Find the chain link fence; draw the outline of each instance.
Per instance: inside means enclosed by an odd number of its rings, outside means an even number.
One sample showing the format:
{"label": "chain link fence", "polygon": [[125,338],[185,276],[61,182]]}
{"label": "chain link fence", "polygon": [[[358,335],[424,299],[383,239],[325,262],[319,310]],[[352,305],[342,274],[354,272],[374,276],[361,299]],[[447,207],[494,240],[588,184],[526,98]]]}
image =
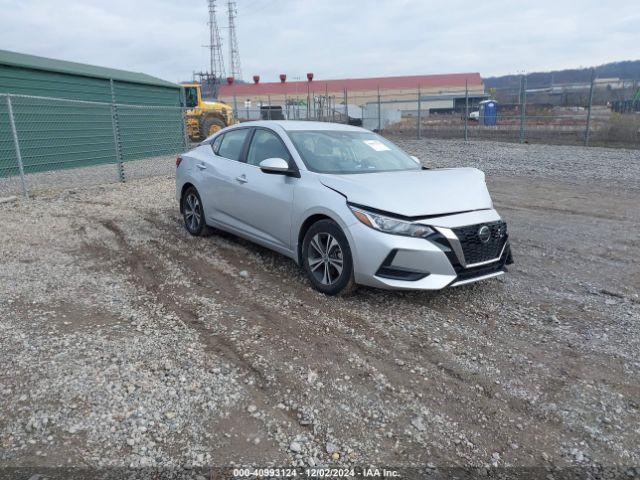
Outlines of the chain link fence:
{"label": "chain link fence", "polygon": [[[610,84],[598,84],[594,77],[590,84],[561,89],[529,89],[523,76],[519,84],[504,88],[484,90],[430,90],[416,89],[331,92],[313,89],[293,95],[259,97],[249,101],[233,99],[234,114],[239,121],[281,119],[325,121],[357,125],[390,137],[411,138],[437,138],[640,148],[640,100],[636,82],[626,89],[613,89]],[[9,94],[0,94],[0,198],[16,195],[28,195],[43,189],[126,181],[133,178],[173,174],[175,155],[190,147],[185,128],[185,111],[179,107],[115,104]]]}
{"label": "chain link fence", "polygon": [[188,147],[183,108],[177,107],[128,105],[8,94],[0,94],[0,197],[22,194],[27,197],[38,190],[125,181],[132,178],[171,174],[175,165],[175,155]]}
{"label": "chain link fence", "polygon": [[617,80],[617,85],[599,82],[594,78],[590,83],[546,88],[527,88],[525,76],[518,83],[509,87],[470,91],[465,89],[439,90],[412,89],[328,92],[317,86],[294,95],[254,97],[250,100],[233,98],[235,116],[241,121],[280,119],[324,121],[354,124],[392,137],[411,138],[433,138],[479,140],[634,148],[640,148],[640,100],[623,100],[632,97],[638,89],[637,82]]}

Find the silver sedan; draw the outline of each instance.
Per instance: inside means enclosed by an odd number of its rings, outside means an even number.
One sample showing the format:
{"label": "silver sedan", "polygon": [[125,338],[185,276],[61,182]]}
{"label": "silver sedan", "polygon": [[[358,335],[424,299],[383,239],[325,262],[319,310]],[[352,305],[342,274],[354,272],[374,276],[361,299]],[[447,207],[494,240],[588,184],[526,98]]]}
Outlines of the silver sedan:
{"label": "silver sedan", "polygon": [[390,289],[419,289],[432,290],[461,285],[502,275],[512,260],[506,225],[494,209],[482,172],[474,168],[429,169],[384,138],[364,129],[340,124],[288,121],[259,121],[240,124],[223,129],[177,159],[176,192],[187,231],[196,236],[212,233],[212,227],[233,233],[288,256],[303,267],[311,283],[317,290],[330,295],[351,290],[357,284]]}

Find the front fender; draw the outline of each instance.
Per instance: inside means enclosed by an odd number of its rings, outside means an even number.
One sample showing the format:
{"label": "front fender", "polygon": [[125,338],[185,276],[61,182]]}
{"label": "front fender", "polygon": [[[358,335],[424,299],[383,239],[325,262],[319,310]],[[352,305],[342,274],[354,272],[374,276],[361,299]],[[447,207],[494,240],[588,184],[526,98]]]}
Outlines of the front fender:
{"label": "front fender", "polygon": [[[343,231],[349,243],[350,248],[353,253],[354,245],[354,241],[350,231],[349,226],[358,221],[347,206],[346,198],[341,194],[319,183],[312,182],[310,187],[306,181],[302,184],[307,185],[296,190],[294,194],[294,208],[292,220],[291,244],[293,247],[293,251],[297,253],[296,258],[299,264],[299,257],[300,243],[299,238],[302,227],[308,219],[316,215],[321,215],[329,218],[336,222]],[[300,171],[303,176],[310,175],[305,171]]]}

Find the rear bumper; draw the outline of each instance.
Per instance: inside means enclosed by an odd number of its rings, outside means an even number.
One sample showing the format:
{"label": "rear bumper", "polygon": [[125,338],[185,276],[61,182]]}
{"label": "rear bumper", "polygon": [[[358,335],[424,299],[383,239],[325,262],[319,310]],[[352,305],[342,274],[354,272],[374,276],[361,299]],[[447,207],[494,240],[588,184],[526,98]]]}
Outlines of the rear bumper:
{"label": "rear bumper", "polygon": [[416,290],[436,290],[451,286],[459,286],[499,276],[506,272],[506,266],[511,260],[510,246],[506,237],[497,258],[492,258],[488,261],[466,264],[458,248],[454,249],[451,240],[440,233],[441,228],[450,232],[455,228],[484,223],[499,222],[500,218],[494,209],[451,216],[436,219],[442,227],[431,224],[439,232],[428,239],[415,238],[386,234],[370,228],[360,223],[356,223],[349,226],[354,262],[355,283],[385,289]]}

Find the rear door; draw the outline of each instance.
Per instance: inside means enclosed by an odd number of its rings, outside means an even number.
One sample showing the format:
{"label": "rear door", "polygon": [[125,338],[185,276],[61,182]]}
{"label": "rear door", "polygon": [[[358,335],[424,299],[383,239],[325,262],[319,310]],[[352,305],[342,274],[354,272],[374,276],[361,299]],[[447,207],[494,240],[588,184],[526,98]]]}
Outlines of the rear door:
{"label": "rear door", "polygon": [[198,160],[195,165],[196,174],[200,176],[201,193],[207,219],[213,223],[217,222],[235,228],[242,228],[242,222],[236,217],[237,211],[235,204],[237,192],[237,187],[242,180],[244,153],[251,129],[247,128],[238,128],[229,131],[216,138],[211,145],[211,151],[205,160]]}
{"label": "rear door", "polygon": [[237,193],[233,207],[233,216],[242,221],[245,232],[266,244],[281,250],[291,250],[291,219],[294,188],[299,179],[289,176],[263,173],[259,166],[261,161],[268,158],[282,158],[288,161],[291,166],[295,166],[289,151],[277,133],[267,128],[257,127],[254,131],[247,149],[245,163],[240,165],[242,182],[237,183]]}

